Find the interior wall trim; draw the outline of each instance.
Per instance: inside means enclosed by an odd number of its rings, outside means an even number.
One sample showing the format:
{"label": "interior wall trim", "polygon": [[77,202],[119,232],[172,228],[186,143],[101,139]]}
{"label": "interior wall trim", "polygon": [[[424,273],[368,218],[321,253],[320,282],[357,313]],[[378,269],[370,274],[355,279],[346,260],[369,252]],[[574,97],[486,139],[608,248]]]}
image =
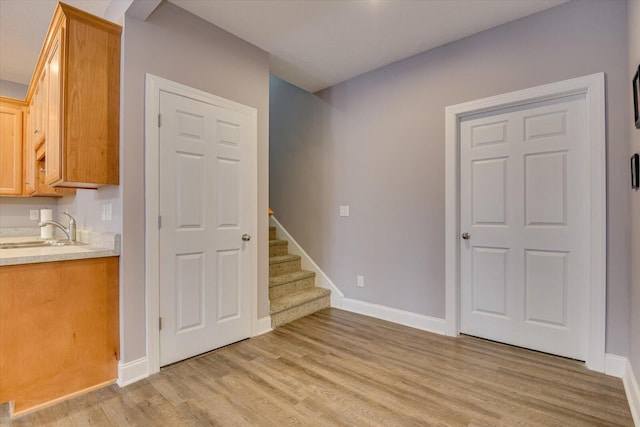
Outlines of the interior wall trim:
{"label": "interior wall trim", "polygon": [[[227,109],[247,114],[250,118],[249,140],[250,144],[248,156],[249,174],[246,178],[251,184],[250,205],[245,207],[249,212],[257,212],[257,109],[169,80],[147,73],[145,77],[145,125],[144,129],[145,165],[145,273],[146,307],[146,356],[148,360],[148,375],[159,372],[160,368],[160,335],[158,325],[160,307],[159,248],[160,242],[158,226],[159,210],[159,138],[160,134],[158,124],[160,108],[160,91],[171,93]],[[245,232],[255,236],[255,243],[248,246],[246,250],[253,261],[250,267],[250,286],[248,298],[250,298],[250,336],[254,336],[258,330],[258,255],[257,248],[261,246],[261,239],[258,233],[258,221],[257,214],[251,214],[251,218]]]}
{"label": "interior wall trim", "polygon": [[132,361],[123,363],[121,360],[118,366],[118,378],[117,383],[120,387],[124,387],[128,385],[149,377],[148,360],[146,356]]}
{"label": "interior wall trim", "polygon": [[398,309],[386,306],[348,298],[343,298],[341,309],[360,314],[426,331],[442,335],[446,335],[446,326],[445,319],[437,318]]}
{"label": "interior wall trim", "polygon": [[331,307],[342,308],[342,302],[344,295],[331,279],[328,276],[306,252],[302,247],[272,214],[270,218],[270,224],[276,227],[276,231],[279,238],[288,241],[289,254],[299,255],[301,258],[301,264],[302,270],[311,271],[316,273],[316,286],[331,290]]}
{"label": "interior wall trim", "polygon": [[623,377],[623,382],[633,420],[636,426],[640,426],[640,387],[637,378],[634,373],[633,368],[628,358],[626,361],[626,367],[625,374]]}
{"label": "interior wall trim", "polygon": [[606,302],[606,219],[605,83],[604,72],[508,93],[446,107],[445,112],[445,251],[446,323],[447,335],[457,336],[460,330],[459,304],[460,292],[459,238],[460,234],[460,147],[459,123],[465,116],[579,94],[585,95],[585,122],[589,176],[587,200],[589,206],[587,210],[588,268],[587,317],[587,347],[586,364],[589,369],[600,372],[605,372]]}
{"label": "interior wall trim", "polygon": [[271,319],[270,315],[258,319],[257,324],[255,330],[252,330],[252,337],[258,336],[272,331],[273,330],[271,326]]}

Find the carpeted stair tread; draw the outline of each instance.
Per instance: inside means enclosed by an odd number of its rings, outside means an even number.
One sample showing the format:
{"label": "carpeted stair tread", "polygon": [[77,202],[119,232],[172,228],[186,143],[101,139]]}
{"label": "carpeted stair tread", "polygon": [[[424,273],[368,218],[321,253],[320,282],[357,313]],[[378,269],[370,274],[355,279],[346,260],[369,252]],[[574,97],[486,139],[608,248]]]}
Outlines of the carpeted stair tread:
{"label": "carpeted stair tread", "polygon": [[276,239],[278,240],[269,240],[269,257],[280,256],[288,254],[288,240],[282,240]]}
{"label": "carpeted stair tread", "polygon": [[284,274],[279,276],[271,277],[269,280],[269,288],[273,287],[313,277],[315,277],[316,273],[311,271],[300,270],[295,272]]}
{"label": "carpeted stair tread", "polygon": [[298,292],[275,299],[270,302],[270,313],[273,315],[302,305],[330,295],[331,291],[329,289],[319,288],[315,288]]}
{"label": "carpeted stair tread", "polygon": [[296,255],[289,254],[285,255],[270,257],[269,260],[269,264],[272,265],[277,264],[294,261],[298,261],[301,260],[301,256],[297,255]]}
{"label": "carpeted stair tread", "polygon": [[301,270],[301,256],[288,253],[289,248],[287,240],[278,239],[276,227],[270,226],[269,231],[269,291],[271,322],[272,328],[278,327],[297,319],[331,306],[331,290],[315,287],[316,272]]}

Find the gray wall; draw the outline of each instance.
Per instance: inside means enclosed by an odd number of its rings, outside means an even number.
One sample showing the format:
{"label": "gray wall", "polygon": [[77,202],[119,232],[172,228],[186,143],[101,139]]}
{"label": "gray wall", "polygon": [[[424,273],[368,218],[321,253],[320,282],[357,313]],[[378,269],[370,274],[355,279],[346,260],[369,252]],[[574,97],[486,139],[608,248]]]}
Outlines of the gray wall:
{"label": "gray wall", "polygon": [[[441,318],[445,316],[444,251],[444,108],[449,105],[598,72],[606,72],[608,120],[608,278],[607,351],[626,356],[629,350],[630,216],[628,192],[628,94],[626,1],[597,0],[571,2],[504,25],[390,65],[317,93],[315,99],[288,85],[272,82],[270,155],[271,177],[271,207],[284,225],[347,297]],[[351,217],[338,217],[339,204],[350,204]],[[355,288],[356,273],[365,275],[365,288]]]}
{"label": "gray wall", "polygon": [[27,85],[22,84],[6,80],[0,80],[0,96],[8,97],[23,100],[26,98],[26,94],[28,89]]}
{"label": "gray wall", "polygon": [[[122,200],[121,196],[122,190],[122,186],[106,186],[95,190],[77,189],[75,196],[66,196],[60,199],[57,204],[57,209],[58,215],[62,222],[66,223],[62,213],[66,211],[73,215],[77,222],[78,229],[92,230],[106,232],[122,233]],[[112,216],[112,220],[102,220],[102,204],[111,204]]]}
{"label": "gray wall", "polygon": [[57,199],[53,198],[38,197],[28,198],[0,197],[0,228],[36,227],[39,221],[29,219],[30,210],[37,210],[45,208],[51,209],[57,213]]}
{"label": "gray wall", "polygon": [[260,213],[258,234],[264,244],[259,249],[259,317],[268,315],[268,215],[268,106],[269,88],[268,83],[269,69],[267,53],[167,2],[163,2],[155,12],[144,22],[125,16],[123,55],[123,136],[121,148],[123,152],[122,177],[123,223],[121,296],[123,321],[122,354],[124,363],[146,355],[145,316],[144,232],[144,95],[145,73],[149,73],[257,108],[258,112],[258,208]]}
{"label": "gray wall", "polygon": [[[631,258],[632,262],[631,291],[631,307],[630,360],[639,385],[640,383],[640,190],[629,190],[631,201],[631,223],[632,245]],[[640,0],[629,0],[628,6],[629,62],[629,82],[640,65]],[[640,131],[631,124],[630,129],[630,150],[629,155],[640,152]],[[629,113],[625,115],[625,120],[633,122],[633,111],[630,106]],[[632,102],[630,96],[628,106]]]}
{"label": "gray wall", "polygon": [[[77,190],[76,195],[61,198],[41,197],[20,198],[8,197],[0,197],[0,228],[25,227],[32,227],[37,226],[38,221],[29,219],[29,210],[36,209],[49,208],[54,211],[54,218],[64,223],[68,220],[61,214],[66,211],[73,215],[77,221],[78,229],[121,233],[122,226],[121,209],[121,204],[119,196],[120,186],[107,186],[96,190]],[[102,221],[102,207],[103,203],[112,203],[112,221]]]}

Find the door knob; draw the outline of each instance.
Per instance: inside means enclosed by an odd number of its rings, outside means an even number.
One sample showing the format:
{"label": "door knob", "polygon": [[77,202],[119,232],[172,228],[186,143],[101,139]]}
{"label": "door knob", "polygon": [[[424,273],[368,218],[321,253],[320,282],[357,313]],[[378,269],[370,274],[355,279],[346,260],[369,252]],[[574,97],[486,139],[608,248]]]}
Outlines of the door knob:
{"label": "door knob", "polygon": [[468,240],[470,238],[470,234],[468,232],[464,232],[463,234],[462,232],[462,237],[464,240]]}
{"label": "door knob", "polygon": [[251,237],[251,236],[247,234],[243,234],[241,238],[242,238],[243,241],[250,241]]}

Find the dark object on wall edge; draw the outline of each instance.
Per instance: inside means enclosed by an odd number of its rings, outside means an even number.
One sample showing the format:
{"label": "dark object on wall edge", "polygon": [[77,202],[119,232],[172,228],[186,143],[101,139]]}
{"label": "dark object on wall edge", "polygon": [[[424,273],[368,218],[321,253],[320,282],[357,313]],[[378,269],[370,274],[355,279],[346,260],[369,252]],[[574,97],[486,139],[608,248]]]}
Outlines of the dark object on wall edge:
{"label": "dark object on wall edge", "polygon": [[633,86],[634,112],[635,127],[640,130],[640,112],[639,108],[640,98],[640,64],[636,73],[634,77],[632,82]]}
{"label": "dark object on wall edge", "polygon": [[637,152],[631,156],[630,163],[632,164],[630,165],[631,173],[631,180],[632,188],[637,190],[640,186],[640,156]]}

